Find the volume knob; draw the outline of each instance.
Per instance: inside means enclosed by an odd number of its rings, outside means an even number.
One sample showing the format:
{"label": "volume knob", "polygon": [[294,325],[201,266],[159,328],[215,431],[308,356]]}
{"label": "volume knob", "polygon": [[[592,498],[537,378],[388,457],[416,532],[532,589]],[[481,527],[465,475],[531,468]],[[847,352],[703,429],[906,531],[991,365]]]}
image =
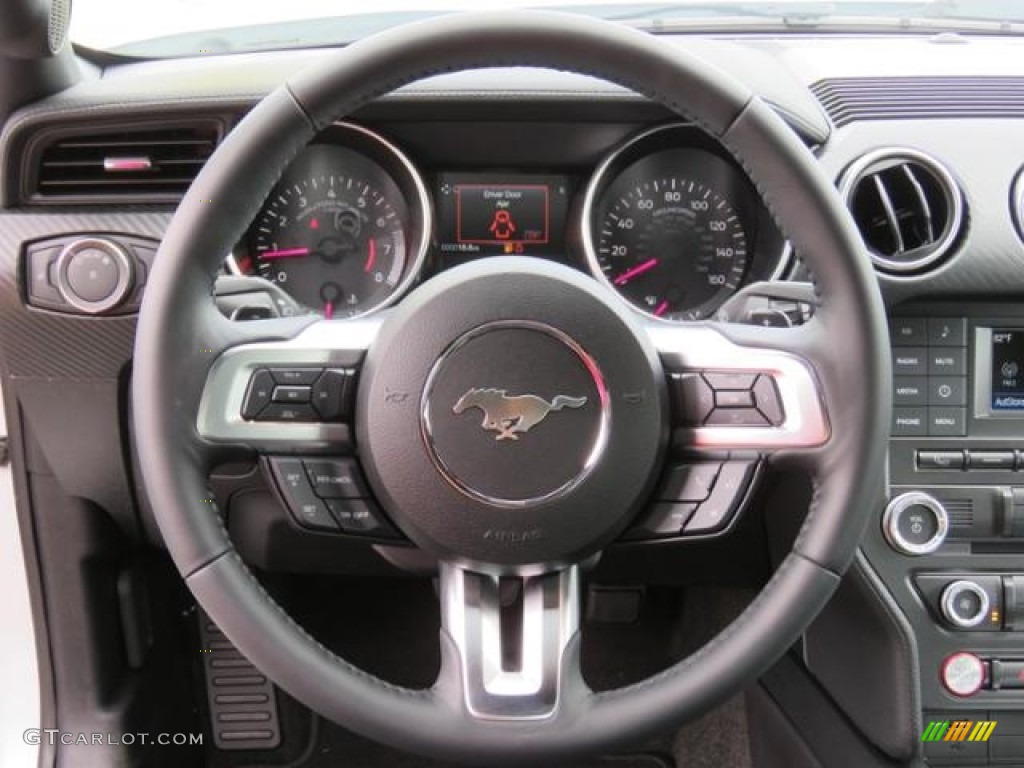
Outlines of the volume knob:
{"label": "volume knob", "polygon": [[949,520],[947,512],[943,505],[930,495],[919,492],[908,492],[895,497],[886,508],[883,519],[883,532],[890,545],[896,550],[907,555],[916,556],[928,554],[938,549],[945,539],[949,528]]}

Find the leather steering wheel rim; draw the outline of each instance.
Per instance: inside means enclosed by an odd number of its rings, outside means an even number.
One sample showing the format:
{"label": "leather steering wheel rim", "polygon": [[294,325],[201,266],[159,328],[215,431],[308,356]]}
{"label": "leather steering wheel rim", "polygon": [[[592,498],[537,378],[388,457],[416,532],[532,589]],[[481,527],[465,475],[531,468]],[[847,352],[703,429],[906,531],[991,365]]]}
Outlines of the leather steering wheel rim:
{"label": "leather steering wheel rim", "polygon": [[[653,36],[608,23],[563,14],[516,12],[449,16],[400,28],[355,43],[277,88],[247,115],[216,150],[180,205],[163,239],[140,313],[133,372],[134,432],[142,481],[167,548],[195,598],[240,650],[282,688],[324,716],[360,733],[395,746],[450,759],[499,760],[561,757],[630,742],[701,714],[750,682],[797,639],[833,592],[882,496],[890,376],[885,318],[874,274],[845,207],[807,148],[764,102],[713,66]],[[223,256],[236,242],[287,165],[320,130],[378,96],[433,74],[497,66],[538,66],[593,75],[637,91],[688,119],[722,143],[745,169],[782,229],[813,273],[821,305],[799,340],[812,360],[832,429],[823,446],[790,458],[812,470],[815,480],[814,501],[792,550],[745,613],[702,649],[660,674],[629,687],[602,693],[588,691],[581,679],[566,680],[565,705],[545,720],[488,721],[465,716],[458,705],[458,668],[450,638],[442,634],[442,676],[431,690],[415,691],[384,683],[338,658],[307,634],[265,593],[235,551],[205,489],[208,470],[231,451],[229,446],[207,444],[196,432],[196,416],[204,381],[219,353],[244,340],[286,338],[311,321],[234,324],[222,318],[213,302],[212,287]],[[724,327],[721,332],[751,346],[771,346],[775,337],[758,329]],[[578,636],[566,652],[578,653]],[[843,332],[841,352],[833,341]]]}

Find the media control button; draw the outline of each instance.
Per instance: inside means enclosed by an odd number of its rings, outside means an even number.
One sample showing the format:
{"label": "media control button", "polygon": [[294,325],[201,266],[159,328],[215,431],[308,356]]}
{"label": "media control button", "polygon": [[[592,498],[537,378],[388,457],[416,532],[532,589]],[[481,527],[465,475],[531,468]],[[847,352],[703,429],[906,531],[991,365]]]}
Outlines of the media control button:
{"label": "media control button", "polygon": [[928,329],[928,322],[926,318],[916,317],[889,317],[891,342],[894,347],[923,346],[927,343]]}
{"label": "media control button", "polygon": [[705,379],[698,373],[685,373],[683,374],[673,374],[670,379],[672,398],[677,423],[688,426],[701,426],[715,407],[715,392]]}
{"label": "media control button", "polygon": [[894,375],[926,375],[928,371],[928,353],[925,348],[911,347],[897,348],[892,350],[892,367]]}
{"label": "media control button", "polygon": [[275,384],[269,371],[260,369],[254,372],[251,377],[243,403],[241,414],[244,419],[256,419],[266,406],[270,404]]}
{"label": "media control button", "polygon": [[703,501],[709,497],[722,465],[717,462],[703,462],[694,464],[683,465],[672,467],[667,472],[666,477],[658,496],[662,501],[683,501],[698,502]]}
{"label": "media control button", "polygon": [[681,502],[655,502],[650,508],[627,533],[623,538],[627,540],[638,540],[665,537],[678,535],[697,508],[697,503]]}
{"label": "media control button", "polygon": [[928,345],[934,347],[965,347],[967,336],[967,319],[962,317],[956,318],[934,317],[928,319]]}
{"label": "media control button", "polygon": [[731,519],[745,496],[756,466],[755,462],[730,461],[723,464],[708,499],[700,504],[693,516],[685,525],[684,532],[688,534],[708,533],[725,527]]}
{"label": "media control button", "polygon": [[309,386],[275,386],[272,397],[273,402],[280,403],[306,403],[310,402],[311,391]]}
{"label": "media control button", "polygon": [[948,532],[949,520],[947,511],[937,500],[926,494],[918,492],[907,492],[891,500],[885,511],[882,524],[883,533],[891,546],[900,553],[915,556],[929,554],[940,547]]}
{"label": "media control button", "polygon": [[288,369],[274,368],[271,373],[277,383],[283,385],[306,386],[312,385],[320,375],[323,369],[318,368],[302,368]]}
{"label": "media control button", "polygon": [[928,432],[928,416],[927,409],[923,407],[895,407],[893,411],[891,431],[892,436],[926,436]]}
{"label": "media control button", "polygon": [[946,406],[966,406],[966,377],[951,377],[935,376],[928,379],[928,401],[929,405]]}
{"label": "media control button", "polygon": [[928,434],[932,436],[966,436],[966,409],[961,407],[928,407]]}
{"label": "media control button", "polygon": [[775,383],[772,376],[761,374],[755,383],[753,391],[757,408],[768,420],[772,425],[777,426],[782,424],[784,419],[783,409]]}
{"label": "media control button", "polygon": [[943,348],[939,349],[931,349],[928,354],[927,367],[927,372],[932,375],[947,376],[963,376],[967,375],[966,362],[966,350],[962,348]]}
{"label": "media control button", "polygon": [[924,376],[896,376],[894,379],[893,400],[894,405],[903,406],[926,405],[928,401],[928,378]]}
{"label": "media control button", "polygon": [[963,451],[917,451],[917,468],[923,470],[962,470],[965,465],[965,457]]}

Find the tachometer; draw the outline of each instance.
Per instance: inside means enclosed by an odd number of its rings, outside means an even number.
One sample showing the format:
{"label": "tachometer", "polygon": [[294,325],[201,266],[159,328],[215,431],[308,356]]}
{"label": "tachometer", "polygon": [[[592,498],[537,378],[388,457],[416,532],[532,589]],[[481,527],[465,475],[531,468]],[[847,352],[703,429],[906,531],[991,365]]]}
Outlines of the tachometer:
{"label": "tachometer", "polygon": [[739,215],[724,196],[702,183],[682,176],[673,175],[645,179],[609,199],[596,223],[595,252],[601,275],[621,294],[640,309],[655,316],[683,319],[698,319],[708,316],[738,287],[746,271],[748,259],[747,239]]}
{"label": "tachometer", "polygon": [[357,126],[341,123],[328,129],[296,158],[265,202],[234,259],[234,267],[243,274],[257,275],[275,283],[299,304],[328,318],[360,315],[386,305],[400,296],[418,275],[429,243],[430,207],[424,183],[404,155],[378,135]]}

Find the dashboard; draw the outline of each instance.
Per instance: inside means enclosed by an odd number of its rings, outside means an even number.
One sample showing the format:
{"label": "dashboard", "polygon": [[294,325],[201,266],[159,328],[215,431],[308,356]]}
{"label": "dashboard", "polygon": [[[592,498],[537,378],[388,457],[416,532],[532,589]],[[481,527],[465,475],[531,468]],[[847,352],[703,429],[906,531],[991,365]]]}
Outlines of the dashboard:
{"label": "dashboard", "polygon": [[[751,85],[813,150],[820,169],[845,197],[870,253],[890,317],[894,376],[889,468],[891,481],[840,595],[808,633],[800,651],[818,684],[875,751],[905,761],[919,750],[934,765],[1020,764],[1024,738],[1012,729],[1024,712],[1019,673],[1024,664],[1024,450],[1024,142],[1024,44],[1012,37],[794,34],[674,38]],[[216,288],[224,312],[237,320],[312,312],[347,330],[395,305],[417,285],[461,264],[510,253],[557,261],[579,271],[647,319],[689,324],[720,317],[736,294],[766,282],[790,304],[807,300],[808,275],[748,179],[723,146],[640,97],[604,83],[563,73],[497,70],[437,77],[375,102],[326,130],[292,162],[228,256]],[[83,63],[85,77],[73,88],[13,113],[0,135],[0,344],[13,423],[30,435],[32,472],[107,514],[118,527],[142,539],[158,540],[130,460],[126,400],[138,310],[157,249],[182,193],[214,148],[258,99],[321,52],[297,51],[96,66]],[[385,573],[417,566],[407,551],[356,535],[329,536],[294,523],[283,501],[247,468],[229,467],[215,484],[232,505],[231,531],[246,558],[267,571]],[[784,528],[807,491],[782,474],[748,497],[756,461],[749,456],[722,456],[706,482],[709,495],[722,467],[740,467],[735,491],[759,513],[697,541],[671,535],[609,551],[603,566],[640,565],[654,581],[712,577],[731,583],[755,577],[765,533]],[[991,744],[918,744],[924,721],[960,718],[1000,722]]]}
{"label": "dashboard", "polygon": [[340,123],[327,130],[292,162],[226,264],[232,275],[261,277],[275,284],[295,303],[284,310],[315,313],[327,318],[363,316],[393,304],[414,284],[456,265],[495,255],[523,255],[559,261],[589,274],[640,313],[670,322],[710,318],[732,294],[749,283],[779,277],[789,265],[789,250],[742,170],[729,155],[691,126],[672,122],[640,130],[608,149],[595,168],[547,168],[526,173],[514,168],[422,168],[399,147],[377,132],[352,123]]}

